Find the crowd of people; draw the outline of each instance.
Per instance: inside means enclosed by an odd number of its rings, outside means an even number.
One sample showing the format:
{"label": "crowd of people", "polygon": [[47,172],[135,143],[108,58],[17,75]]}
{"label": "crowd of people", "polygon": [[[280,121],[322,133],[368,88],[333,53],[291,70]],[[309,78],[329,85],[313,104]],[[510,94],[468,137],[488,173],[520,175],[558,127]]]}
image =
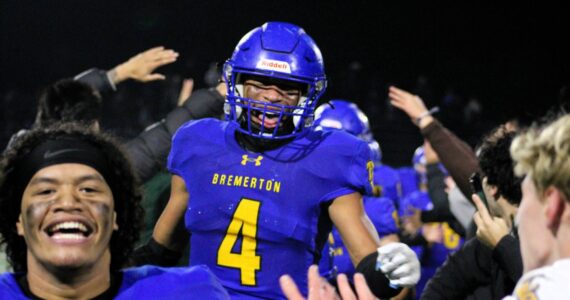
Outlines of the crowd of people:
{"label": "crowd of people", "polygon": [[389,106],[406,114],[425,140],[410,159],[409,166],[390,166],[382,160],[382,142],[375,139],[368,117],[352,99],[338,99],[326,94],[328,79],[321,50],[304,29],[289,23],[267,22],[244,35],[209,88],[192,90],[192,81],[183,81],[177,107],[163,113],[162,119],[123,143],[101,128],[104,96],[121,89],[117,86],[128,79],[143,82],[165,80],[155,69],[176,61],[179,53],[163,47],[150,48],[109,70],[91,69],[48,86],[38,99],[35,119],[29,128],[15,130],[0,160],[0,240],[7,262],[0,279],[0,299],[381,299],[564,299],[567,288],[563,281],[570,276],[566,259],[570,254],[566,230],[570,228],[570,118],[560,110],[526,128],[512,122],[498,125],[472,147],[436,118],[439,107],[428,108],[420,96],[395,86],[388,87]]}

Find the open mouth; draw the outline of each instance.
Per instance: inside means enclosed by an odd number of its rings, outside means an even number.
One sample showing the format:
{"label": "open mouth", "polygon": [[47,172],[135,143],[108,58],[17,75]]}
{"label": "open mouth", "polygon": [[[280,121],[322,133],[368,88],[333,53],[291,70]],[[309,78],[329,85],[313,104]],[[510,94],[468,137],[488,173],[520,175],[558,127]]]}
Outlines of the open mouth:
{"label": "open mouth", "polygon": [[61,222],[57,222],[52,224],[45,229],[46,234],[51,238],[55,240],[62,241],[81,241],[86,239],[94,232],[90,225],[84,222],[80,221],[63,221]]}
{"label": "open mouth", "polygon": [[275,112],[267,111],[266,109],[265,113],[259,110],[252,110],[251,113],[251,117],[254,123],[255,123],[266,128],[271,129],[276,127],[282,122],[285,117],[281,119],[280,123],[279,120],[280,112]]}

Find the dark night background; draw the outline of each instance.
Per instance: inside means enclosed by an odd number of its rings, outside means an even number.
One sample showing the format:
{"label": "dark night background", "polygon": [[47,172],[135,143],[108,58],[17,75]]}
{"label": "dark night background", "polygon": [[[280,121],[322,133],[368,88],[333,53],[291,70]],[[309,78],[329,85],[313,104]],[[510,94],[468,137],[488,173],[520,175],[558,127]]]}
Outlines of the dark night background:
{"label": "dark night background", "polygon": [[35,100],[41,88],[63,77],[70,77],[90,67],[109,69],[140,51],[159,45],[174,49],[181,55],[176,63],[158,70],[169,78],[163,82],[147,84],[128,82],[120,85],[117,93],[106,99],[102,127],[126,138],[134,136],[146,126],[160,119],[174,106],[182,76],[195,78],[195,88],[205,87],[204,74],[212,62],[224,62],[243,34],[269,20],[286,21],[300,25],[314,38],[323,52],[330,84],[324,99],[343,98],[354,100],[369,115],[375,135],[383,148],[385,162],[396,165],[408,164],[414,149],[422,143],[417,130],[403,114],[390,108],[386,101],[386,86],[393,84],[419,93],[429,106],[438,105],[443,109],[437,117],[471,144],[475,144],[484,131],[515,116],[526,121],[542,115],[565,95],[563,87],[569,82],[570,65],[568,39],[570,35],[566,9],[529,2],[488,6],[477,4],[446,5],[425,1],[420,4],[395,4],[384,1],[172,1],[37,1],[3,0],[0,4],[0,92],[2,125],[0,129],[0,146],[4,146],[12,132],[31,125],[35,112]]}

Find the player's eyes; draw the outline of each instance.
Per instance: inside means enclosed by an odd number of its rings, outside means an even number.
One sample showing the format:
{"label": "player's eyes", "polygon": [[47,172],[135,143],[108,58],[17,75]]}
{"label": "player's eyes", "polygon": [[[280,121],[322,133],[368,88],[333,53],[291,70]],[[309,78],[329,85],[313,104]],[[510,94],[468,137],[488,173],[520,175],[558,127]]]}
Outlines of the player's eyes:
{"label": "player's eyes", "polygon": [[248,82],[245,84],[251,87],[251,88],[258,89],[267,89],[268,87],[262,84],[263,83],[253,82]]}
{"label": "player's eyes", "polygon": [[84,193],[94,193],[98,192],[98,189],[93,187],[84,187],[80,188],[80,191]]}
{"label": "player's eyes", "polygon": [[291,98],[300,96],[300,92],[296,90],[291,90],[293,91],[287,91],[286,94],[289,98],[290,96]]}
{"label": "player's eyes", "polygon": [[50,195],[56,192],[55,191],[54,189],[41,189],[39,190],[34,194],[44,196]]}

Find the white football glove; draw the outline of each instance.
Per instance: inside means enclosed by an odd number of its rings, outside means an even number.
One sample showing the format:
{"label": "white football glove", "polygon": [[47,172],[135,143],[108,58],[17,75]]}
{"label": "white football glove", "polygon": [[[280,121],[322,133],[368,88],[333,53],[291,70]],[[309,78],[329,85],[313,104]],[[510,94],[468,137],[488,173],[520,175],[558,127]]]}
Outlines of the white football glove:
{"label": "white football glove", "polygon": [[378,255],[376,269],[380,269],[387,277],[390,281],[390,285],[397,287],[412,287],[420,280],[420,263],[414,251],[408,246],[402,243],[391,243],[377,248]]}

